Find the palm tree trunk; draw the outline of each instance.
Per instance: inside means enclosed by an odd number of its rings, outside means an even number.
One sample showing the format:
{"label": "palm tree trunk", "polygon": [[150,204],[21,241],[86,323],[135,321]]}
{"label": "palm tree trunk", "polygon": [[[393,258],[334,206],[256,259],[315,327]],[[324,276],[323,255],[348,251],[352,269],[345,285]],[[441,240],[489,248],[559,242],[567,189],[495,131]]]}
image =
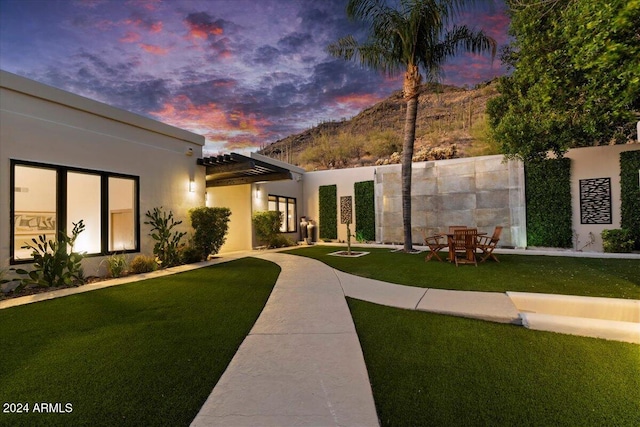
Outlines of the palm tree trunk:
{"label": "palm tree trunk", "polygon": [[411,208],[411,189],[412,161],[414,145],[418,102],[419,88],[421,77],[419,73],[419,68],[415,65],[409,64],[405,74],[404,85],[404,97],[407,103],[404,133],[402,163],[401,173],[402,179],[402,190],[401,188],[402,199],[403,231],[404,235],[404,251],[409,252],[413,250],[412,243]]}

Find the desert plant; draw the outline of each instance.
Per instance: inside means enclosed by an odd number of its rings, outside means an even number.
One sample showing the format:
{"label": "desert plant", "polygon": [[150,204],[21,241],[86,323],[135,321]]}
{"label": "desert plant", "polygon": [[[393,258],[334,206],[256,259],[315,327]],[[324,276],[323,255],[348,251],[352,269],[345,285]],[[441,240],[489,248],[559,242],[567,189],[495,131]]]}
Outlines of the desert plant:
{"label": "desert plant", "polygon": [[361,231],[357,231],[355,235],[356,241],[360,243],[367,243],[368,241],[365,237],[363,232]]}
{"label": "desert plant", "polygon": [[154,254],[162,267],[169,267],[177,265],[180,263],[179,251],[181,239],[188,233],[177,231],[173,229],[182,223],[182,221],[176,221],[171,210],[168,214],[162,210],[162,206],[154,208],[152,211],[147,211],[145,215],[150,220],[143,223],[151,226],[151,231],[149,234],[156,242],[154,246]]}
{"label": "desert plant", "polygon": [[390,130],[384,130],[386,131],[373,132],[368,135],[368,139],[369,141],[367,146],[370,154],[377,158],[387,157],[395,152],[399,152],[402,148],[402,142],[400,136],[397,132]]}
{"label": "desert plant", "polygon": [[603,241],[603,248],[604,252],[623,253],[628,253],[632,251],[634,247],[635,241],[630,230],[626,229],[606,229],[601,232],[601,236]]}
{"label": "desert plant", "polygon": [[[10,269],[8,268],[0,268],[0,285],[2,285],[13,281],[17,279],[14,278],[8,278]],[[0,292],[0,297],[2,294],[2,292]]]}
{"label": "desert plant", "polygon": [[121,277],[125,273],[127,266],[127,260],[125,256],[121,254],[114,254],[106,259],[107,269],[107,273],[108,277],[117,278]]}
{"label": "desert plant", "polygon": [[231,212],[229,208],[221,207],[200,207],[189,210],[189,214],[191,219],[191,224],[195,231],[193,238],[193,247],[200,252],[200,260],[204,259],[209,255],[217,254],[226,240]]}
{"label": "desert plant", "polygon": [[138,255],[129,263],[129,270],[133,273],[137,274],[149,272],[157,270],[158,265],[154,257],[149,256],[145,255]]}
{"label": "desert plant", "polygon": [[60,287],[80,284],[84,283],[84,276],[81,264],[84,254],[73,251],[74,244],[79,234],[84,231],[85,227],[82,219],[77,223],[73,223],[72,235],[70,237],[61,231],[57,240],[48,240],[44,234],[32,239],[32,243],[21,247],[32,251],[34,269],[30,271],[22,269],[15,269],[16,273],[27,277],[20,280],[17,290],[29,285],[44,287]]}

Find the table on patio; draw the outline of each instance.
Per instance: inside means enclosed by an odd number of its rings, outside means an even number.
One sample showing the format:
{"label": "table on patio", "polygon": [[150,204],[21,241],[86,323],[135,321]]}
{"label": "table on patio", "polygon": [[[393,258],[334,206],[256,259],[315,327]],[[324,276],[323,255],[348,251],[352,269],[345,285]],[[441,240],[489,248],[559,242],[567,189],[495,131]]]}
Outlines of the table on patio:
{"label": "table on patio", "polygon": [[[454,240],[455,232],[445,233],[447,237],[447,241],[449,250],[448,262],[454,262],[455,256],[455,249]],[[475,256],[475,248],[469,247],[467,249],[467,259],[470,259]],[[483,232],[476,232],[475,235],[474,242],[478,236],[484,236],[489,233]],[[470,228],[466,228],[468,229],[463,230],[470,230]]]}

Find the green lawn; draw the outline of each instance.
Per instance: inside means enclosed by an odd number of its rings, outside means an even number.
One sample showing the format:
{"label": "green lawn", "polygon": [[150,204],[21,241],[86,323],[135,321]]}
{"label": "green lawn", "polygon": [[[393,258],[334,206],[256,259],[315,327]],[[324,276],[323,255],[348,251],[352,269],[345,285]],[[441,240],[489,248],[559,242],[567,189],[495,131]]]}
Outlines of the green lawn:
{"label": "green lawn", "polygon": [[349,303],[363,351],[371,382],[378,415],[383,426],[517,426],[640,426],[640,347],[632,344],[528,330],[517,326],[386,307],[349,298]]}
{"label": "green lawn", "polygon": [[457,267],[451,263],[434,261],[424,262],[425,254],[408,254],[387,249],[363,249],[371,254],[357,258],[344,258],[327,255],[344,248],[318,245],[313,247],[294,249],[286,252],[315,258],[339,270],[361,276],[410,286],[459,290],[492,291],[498,292],[513,291],[640,299],[640,260],[603,259],[521,255],[498,255],[500,263],[488,261],[475,267],[471,265]]}
{"label": "green lawn", "polygon": [[[247,258],[193,271],[8,309],[0,310],[0,345],[2,360],[0,371],[0,402],[29,403],[31,414],[11,415],[0,413],[0,425],[79,425],[104,426],[125,425],[148,426],[159,425],[186,426],[192,421],[258,317],[270,294],[280,270],[275,264],[253,258]],[[62,414],[33,413],[35,403],[71,403],[73,412]]]}

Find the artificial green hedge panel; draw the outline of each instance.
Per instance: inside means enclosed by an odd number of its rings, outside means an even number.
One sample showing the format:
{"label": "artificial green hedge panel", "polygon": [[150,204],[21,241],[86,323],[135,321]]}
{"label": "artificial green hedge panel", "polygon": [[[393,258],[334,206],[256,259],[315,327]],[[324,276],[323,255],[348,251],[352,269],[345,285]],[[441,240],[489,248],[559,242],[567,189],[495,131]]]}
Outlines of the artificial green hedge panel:
{"label": "artificial green hedge panel", "polygon": [[324,239],[337,239],[337,186],[335,185],[319,186],[319,238]]}
{"label": "artificial green hedge panel", "polygon": [[527,228],[527,246],[534,246],[567,248],[572,247],[572,218],[570,180],[570,159],[566,158],[550,159],[539,162],[529,162],[525,167],[526,206]]}
{"label": "artificial green hedge panel", "polygon": [[354,184],[355,204],[355,216],[356,228],[355,226],[356,237],[361,238],[367,241],[375,241],[375,212],[374,189],[374,181],[369,181],[357,182]]}
{"label": "artificial green hedge panel", "polygon": [[631,236],[635,241],[635,249],[640,249],[640,185],[639,181],[640,161],[640,150],[632,151],[622,152],[620,156],[621,184],[621,228],[630,230]]}

